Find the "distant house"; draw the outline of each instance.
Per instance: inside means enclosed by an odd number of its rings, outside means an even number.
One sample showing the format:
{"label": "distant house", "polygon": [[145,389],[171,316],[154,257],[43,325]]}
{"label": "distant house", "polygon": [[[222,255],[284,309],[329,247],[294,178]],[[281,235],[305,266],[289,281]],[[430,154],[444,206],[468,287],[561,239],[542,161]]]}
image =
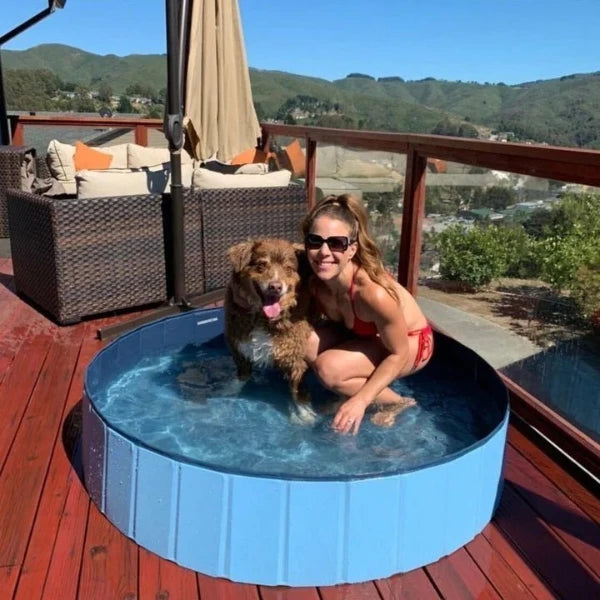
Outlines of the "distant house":
{"label": "distant house", "polygon": [[504,215],[493,210],[489,208],[479,208],[466,210],[459,213],[461,217],[469,219],[473,219],[477,221],[487,220],[494,221],[499,221],[504,219]]}

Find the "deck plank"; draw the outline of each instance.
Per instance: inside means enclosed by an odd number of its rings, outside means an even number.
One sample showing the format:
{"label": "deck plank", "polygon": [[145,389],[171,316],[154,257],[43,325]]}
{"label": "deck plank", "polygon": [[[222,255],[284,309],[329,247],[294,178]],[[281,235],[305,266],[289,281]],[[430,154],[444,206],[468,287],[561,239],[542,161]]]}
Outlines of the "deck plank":
{"label": "deck plank", "polygon": [[[43,369],[54,340],[53,336],[49,333],[32,333],[24,342],[17,353],[6,376],[0,384],[0,398],[10,398],[10,401],[0,402],[0,421],[3,425],[0,429],[0,474],[2,473],[11,448],[20,426],[39,376]],[[21,455],[17,454],[17,463],[22,459]],[[2,485],[2,480],[0,475],[0,485]]]}
{"label": "deck plank", "polygon": [[9,599],[13,598],[14,591],[16,588],[20,570],[20,566],[10,566],[0,567],[0,598],[5,599]]}
{"label": "deck plank", "polygon": [[513,600],[535,600],[535,596],[527,587],[517,574],[498,552],[496,552],[487,539],[482,535],[477,535],[470,543],[466,545],[466,550],[480,569],[490,581],[495,589],[502,598]]}
{"label": "deck plank", "polygon": [[600,583],[597,578],[560,539],[542,519],[508,483],[504,488],[500,504],[494,518],[495,522],[511,540],[511,544],[526,557],[527,561],[552,587],[559,596],[567,598],[593,598],[597,596]]}
{"label": "deck plank", "polygon": [[80,440],[76,406],[81,395],[83,374],[93,354],[104,344],[96,339],[96,331],[114,322],[132,320],[137,313],[124,314],[108,319],[94,319],[69,328],[58,327],[14,294],[11,263],[0,259],[0,423],[0,529],[3,543],[0,548],[0,599],[28,600],[36,598],[158,600],[182,598],[193,600],[398,600],[404,598],[495,598],[548,600],[555,598],[591,598],[599,587],[597,534],[600,511],[599,499],[514,425],[510,424],[506,466],[507,485],[496,516],[478,537],[455,553],[425,568],[364,584],[297,588],[240,584],[195,573],[148,552],[120,533],[93,505],[81,481],[72,448]]}
{"label": "deck plank", "polygon": [[508,436],[508,442],[553,483],[585,512],[598,523],[600,523],[600,503],[597,499],[600,495],[600,485],[596,489],[596,495],[585,487],[555,461],[521,431],[518,426],[509,427]]}
{"label": "deck plank", "polygon": [[518,578],[522,581],[537,600],[555,600],[556,595],[552,589],[539,575],[519,552],[516,552],[509,537],[504,534],[494,521],[493,521],[483,529],[482,535],[488,541],[490,545],[502,558],[507,563]]}
{"label": "deck plank", "polygon": [[[79,532],[73,531],[69,521],[71,512],[87,514],[87,504],[81,494],[82,483],[72,465],[71,458],[73,439],[80,435],[79,419],[74,419],[73,415],[82,395],[84,374],[87,364],[99,347],[99,343],[90,336],[90,324],[80,324],[74,327],[81,330],[81,342],[61,420],[62,426],[53,451],[44,488],[34,524],[32,536],[25,559],[16,597],[16,600],[32,600],[42,597],[46,577],[53,557],[54,567],[61,571],[63,562],[66,557],[61,556],[61,552],[66,546],[70,552],[82,546],[83,540]],[[64,533],[58,538],[59,527],[65,527],[71,535],[65,540]],[[43,543],[44,540],[57,540],[52,545]],[[64,599],[69,595],[64,592]]]}
{"label": "deck plank", "polygon": [[260,600],[257,585],[237,583],[232,582],[226,579],[211,577],[198,573],[197,578],[201,599],[209,598],[216,600]]}
{"label": "deck plank", "polygon": [[61,425],[61,418],[81,340],[82,329],[72,328],[62,331],[50,350],[34,389],[23,419],[16,435],[0,477],[0,488],[4,491],[0,496],[0,529],[3,535],[3,543],[0,547],[0,566],[16,565],[22,563],[54,445]]}
{"label": "deck plank", "polygon": [[493,586],[464,548],[460,549],[425,568],[436,587],[445,599],[463,599],[472,598],[496,600],[501,599]]}
{"label": "deck plank", "polygon": [[91,502],[83,554],[78,597],[84,600],[133,600],[137,598],[138,582],[138,546],[119,532]]}
{"label": "deck plank", "polygon": [[556,535],[577,555],[579,560],[585,563],[596,575],[600,574],[600,526],[563,493],[560,489],[509,444],[506,450],[506,477],[511,482],[512,486],[525,500],[544,520]]}
{"label": "deck plank", "polygon": [[364,583],[350,584],[322,587],[318,588],[322,600],[381,600],[381,596],[374,582],[366,582]]}
{"label": "deck plank", "polygon": [[261,600],[321,600],[315,587],[311,587],[297,588],[278,586],[269,587],[263,586],[259,586]]}
{"label": "deck plank", "polygon": [[59,598],[63,600],[76,600],[79,582],[78,575],[81,569],[82,557],[86,532],[86,525],[91,502],[87,491],[80,480],[73,474],[69,482],[67,496],[51,557],[43,590],[42,598]]}
{"label": "deck plank", "polygon": [[374,581],[383,600],[396,600],[400,598],[411,600],[420,600],[426,598],[430,600],[442,598],[426,574],[424,569],[417,569],[403,574],[399,574],[388,578]]}
{"label": "deck plank", "polygon": [[172,562],[159,557],[153,553],[140,547],[139,552],[139,591],[138,600],[170,600],[180,598],[188,600],[200,600],[199,590],[195,572],[181,567]]}

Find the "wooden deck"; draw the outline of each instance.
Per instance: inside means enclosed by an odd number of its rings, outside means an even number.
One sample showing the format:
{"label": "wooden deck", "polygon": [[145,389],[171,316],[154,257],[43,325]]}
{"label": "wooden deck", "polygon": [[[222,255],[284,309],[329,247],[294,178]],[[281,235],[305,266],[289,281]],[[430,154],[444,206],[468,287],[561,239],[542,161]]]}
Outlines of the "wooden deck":
{"label": "wooden deck", "polygon": [[80,431],[80,403],[85,367],[103,344],[95,337],[98,328],[133,315],[87,321],[71,327],[59,328],[14,294],[11,259],[0,259],[0,478],[0,599],[47,599],[154,600],[194,599],[209,600],[313,600],[469,598],[588,599],[600,597],[600,503],[596,489],[582,483],[530,439],[526,426],[511,423],[506,453],[505,488],[495,519],[473,541],[451,555],[427,567],[386,579],[359,584],[316,588],[277,588],[237,584],[192,572],[151,554],[121,534],[95,507],[82,484],[75,451]]}

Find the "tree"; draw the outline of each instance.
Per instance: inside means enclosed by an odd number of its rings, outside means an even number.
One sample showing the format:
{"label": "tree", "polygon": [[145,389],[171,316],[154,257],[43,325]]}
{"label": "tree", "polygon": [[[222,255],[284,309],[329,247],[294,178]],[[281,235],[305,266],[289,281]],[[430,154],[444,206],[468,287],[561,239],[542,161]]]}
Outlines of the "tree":
{"label": "tree", "polygon": [[499,186],[491,186],[490,188],[484,189],[479,188],[475,191],[471,200],[471,208],[489,208],[493,210],[503,210],[508,206],[516,202],[516,193],[510,188]]}
{"label": "tree", "polygon": [[117,111],[121,113],[130,113],[134,112],[133,108],[129,99],[127,96],[121,95],[119,99],[119,102],[117,107]]}
{"label": "tree", "polygon": [[98,95],[97,97],[99,101],[106,103],[110,103],[112,98],[113,92],[112,87],[106,83],[102,83],[98,89]]}

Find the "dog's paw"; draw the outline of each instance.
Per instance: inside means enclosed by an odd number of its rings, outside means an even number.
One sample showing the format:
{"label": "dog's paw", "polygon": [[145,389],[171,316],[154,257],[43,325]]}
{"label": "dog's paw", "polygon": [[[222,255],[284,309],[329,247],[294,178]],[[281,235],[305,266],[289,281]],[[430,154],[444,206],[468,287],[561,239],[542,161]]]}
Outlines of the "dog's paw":
{"label": "dog's paw", "polygon": [[317,414],[310,404],[301,403],[303,404],[295,404],[291,407],[290,420],[293,424],[302,425],[313,425],[317,420]]}

